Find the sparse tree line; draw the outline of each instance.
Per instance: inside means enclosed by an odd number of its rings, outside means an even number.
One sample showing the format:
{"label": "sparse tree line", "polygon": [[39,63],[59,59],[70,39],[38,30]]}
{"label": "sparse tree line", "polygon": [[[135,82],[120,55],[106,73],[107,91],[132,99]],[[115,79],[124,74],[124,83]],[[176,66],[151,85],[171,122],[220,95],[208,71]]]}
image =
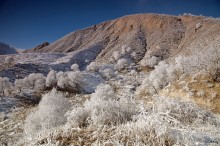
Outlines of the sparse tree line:
{"label": "sparse tree line", "polygon": [[5,95],[5,93],[8,93],[9,94],[13,92],[19,93],[23,91],[24,90],[29,89],[39,91],[43,91],[47,89],[57,88],[60,90],[71,90],[76,92],[80,90],[79,88],[81,83],[82,83],[82,75],[78,68],[78,66],[77,64],[73,64],[71,68],[72,68],[73,71],[66,72],[62,72],[62,71],[57,72],[53,70],[50,71],[47,76],[42,75],[44,74],[38,73],[34,73],[30,74],[26,77],[22,79],[16,79],[14,83],[10,82],[8,77],[0,77],[0,94]]}

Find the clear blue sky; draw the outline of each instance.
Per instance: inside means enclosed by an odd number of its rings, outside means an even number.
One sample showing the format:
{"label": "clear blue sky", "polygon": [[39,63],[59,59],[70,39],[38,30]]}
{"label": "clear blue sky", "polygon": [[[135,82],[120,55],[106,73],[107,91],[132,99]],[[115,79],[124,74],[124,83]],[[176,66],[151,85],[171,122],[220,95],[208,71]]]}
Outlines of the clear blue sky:
{"label": "clear blue sky", "polygon": [[220,17],[220,0],[86,0],[17,0],[0,0],[0,42],[4,42],[18,48],[26,49],[31,48],[45,41],[52,42],[73,31],[87,27],[104,21],[114,19],[128,14],[147,13],[157,13],[177,15],[185,13],[189,13],[197,15],[202,15],[216,17]]}

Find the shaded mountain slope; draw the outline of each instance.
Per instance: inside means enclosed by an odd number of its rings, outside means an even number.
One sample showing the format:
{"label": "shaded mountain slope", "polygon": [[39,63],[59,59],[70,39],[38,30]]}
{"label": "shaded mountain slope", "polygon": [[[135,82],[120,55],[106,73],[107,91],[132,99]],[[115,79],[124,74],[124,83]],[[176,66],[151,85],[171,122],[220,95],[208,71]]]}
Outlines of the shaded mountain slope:
{"label": "shaded mountain slope", "polygon": [[14,54],[18,54],[17,53],[16,49],[12,47],[7,44],[0,42],[0,55]]}

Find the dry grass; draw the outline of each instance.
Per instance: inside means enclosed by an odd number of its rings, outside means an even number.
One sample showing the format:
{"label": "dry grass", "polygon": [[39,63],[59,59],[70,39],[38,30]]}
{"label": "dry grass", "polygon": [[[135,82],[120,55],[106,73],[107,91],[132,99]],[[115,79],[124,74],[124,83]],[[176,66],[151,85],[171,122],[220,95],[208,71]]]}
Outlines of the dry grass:
{"label": "dry grass", "polygon": [[[220,113],[220,83],[216,82],[215,83],[209,75],[199,74],[198,75],[194,77],[188,76],[183,78],[178,81],[174,82],[169,86],[160,91],[160,95],[162,95],[170,97],[175,97],[173,98],[179,97],[186,98],[187,96],[192,100],[193,100],[199,105],[216,113]],[[183,90],[183,87],[188,85],[189,89],[189,91],[188,92]],[[204,96],[200,96],[197,94],[196,93],[200,92],[202,91],[205,93]],[[191,94],[189,93],[195,93],[191,97],[187,95]],[[182,85],[181,83],[182,81]]]}
{"label": "dry grass", "polygon": [[9,117],[3,121],[0,122],[0,145],[9,145],[18,141],[23,134],[23,126],[25,118],[29,111],[28,108],[19,108],[17,109],[8,115]]}

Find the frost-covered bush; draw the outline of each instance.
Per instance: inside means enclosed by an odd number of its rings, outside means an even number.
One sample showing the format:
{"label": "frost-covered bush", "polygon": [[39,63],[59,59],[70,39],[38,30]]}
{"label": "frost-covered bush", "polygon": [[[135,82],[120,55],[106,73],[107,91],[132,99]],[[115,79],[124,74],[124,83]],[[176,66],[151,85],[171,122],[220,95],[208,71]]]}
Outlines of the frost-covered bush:
{"label": "frost-covered bush", "polygon": [[49,87],[55,87],[57,83],[56,72],[57,71],[51,70],[48,74],[46,78],[46,86]]}
{"label": "frost-covered bush", "polygon": [[131,53],[132,49],[131,47],[127,47],[126,51],[127,53]]}
{"label": "frost-covered bush", "polygon": [[101,74],[105,77],[103,78],[110,79],[114,76],[114,70],[110,68],[106,68],[108,69],[105,69],[101,72],[104,72]]}
{"label": "frost-covered bush", "polygon": [[25,89],[26,88],[28,89],[29,88],[37,90],[44,90],[46,85],[46,79],[44,75],[39,73],[33,73],[23,79],[23,83]]}
{"label": "frost-covered bush", "polygon": [[142,66],[153,67],[158,64],[161,59],[159,57],[151,56],[153,57],[148,57],[141,60],[141,64]]}
{"label": "frost-covered bush", "polygon": [[148,145],[194,145],[198,144],[204,145],[208,145],[211,143],[210,140],[215,142],[215,144],[218,143],[220,134],[219,131],[220,126],[219,117],[205,110],[190,102],[183,101],[178,99],[177,100],[166,97],[162,97],[156,96],[149,103],[146,107],[142,104],[140,108],[139,114],[134,117],[132,121],[125,125],[119,125],[114,133],[119,133],[114,136],[116,141],[123,137],[127,139],[126,143],[131,141],[137,144]]}
{"label": "frost-covered bush", "polygon": [[57,85],[58,87],[62,89],[68,88],[69,86],[69,78],[66,76],[61,76],[58,78]]}
{"label": "frost-covered bush", "polygon": [[175,71],[175,67],[172,65],[170,65],[166,63],[163,61],[161,61],[150,74],[148,78],[150,82],[151,82],[155,89],[160,89],[166,86],[169,82],[174,81],[172,80],[176,79],[176,77],[174,73]]}
{"label": "frost-covered bush", "polygon": [[8,66],[13,64],[14,62],[14,58],[12,56],[8,56],[5,58],[5,62]]}
{"label": "frost-covered bush", "polygon": [[137,58],[137,56],[136,52],[132,52],[131,55],[132,58],[135,59]]}
{"label": "frost-covered bush", "polygon": [[138,72],[135,70],[131,70],[130,73],[131,76],[138,76]]}
{"label": "frost-covered bush", "polygon": [[195,94],[200,97],[204,97],[205,96],[205,92],[202,90],[199,91]]}
{"label": "frost-covered bush", "polygon": [[77,64],[73,64],[71,67],[72,70],[75,71],[79,71],[79,65]]}
{"label": "frost-covered bush", "polygon": [[72,88],[76,88],[82,84],[82,73],[80,71],[77,71],[73,72],[68,72],[68,76],[69,82],[68,83]]}
{"label": "frost-covered bush", "polygon": [[83,82],[81,81],[83,81],[82,77],[82,73],[79,71],[73,71],[69,72],[58,72],[56,75],[57,81],[57,85],[58,89],[60,89],[68,91],[73,91],[75,92],[80,90],[80,87]]}
{"label": "frost-covered bush", "polygon": [[126,50],[126,46],[123,45],[122,47],[121,54],[124,55],[127,53]]}
{"label": "frost-covered bush", "polygon": [[68,123],[69,127],[70,125],[75,127],[80,126],[85,126],[89,124],[96,125],[116,125],[130,121],[132,118],[132,116],[136,114],[137,110],[136,104],[133,99],[121,98],[118,97],[114,92],[111,86],[109,85],[105,85],[101,84],[103,85],[98,86],[96,90],[92,95],[90,100],[88,100],[84,103],[83,107],[79,107],[73,110],[67,114],[68,119]]}
{"label": "frost-covered bush", "polygon": [[117,61],[118,60],[122,57],[121,56],[120,52],[116,51],[115,50],[112,54],[112,57],[115,58],[113,59]]}
{"label": "frost-covered bush", "polygon": [[11,86],[12,88],[12,83],[8,80],[10,79],[6,77],[0,77],[0,94],[5,95],[5,92],[10,90]]}
{"label": "frost-covered bush", "polygon": [[28,115],[25,121],[24,128],[25,134],[32,137],[33,136],[42,130],[42,131],[56,127],[60,126],[66,123],[66,119],[65,115],[67,111],[71,108],[71,102],[67,99],[65,97],[61,92],[56,91],[56,89],[53,89],[52,91],[44,95],[43,96],[36,110]]}
{"label": "frost-covered bush", "polygon": [[87,67],[86,70],[89,71],[93,71],[93,72],[97,71],[98,67],[95,62],[91,62]]}
{"label": "frost-covered bush", "polygon": [[20,93],[24,85],[24,83],[23,79],[16,79],[14,83],[15,87],[16,90]]}
{"label": "frost-covered bush", "polygon": [[129,63],[127,59],[123,58],[118,60],[116,65],[115,68],[119,71],[120,71],[126,68],[127,66],[128,68]]}
{"label": "frost-covered bush", "polygon": [[199,71],[205,71],[212,76],[212,77],[215,81],[218,77],[218,74],[220,66],[220,49],[216,48],[209,48],[211,49],[204,50],[200,50],[200,52],[192,52],[194,53],[190,56],[180,56],[175,59],[176,61],[176,66],[184,73],[190,74],[195,73]]}

